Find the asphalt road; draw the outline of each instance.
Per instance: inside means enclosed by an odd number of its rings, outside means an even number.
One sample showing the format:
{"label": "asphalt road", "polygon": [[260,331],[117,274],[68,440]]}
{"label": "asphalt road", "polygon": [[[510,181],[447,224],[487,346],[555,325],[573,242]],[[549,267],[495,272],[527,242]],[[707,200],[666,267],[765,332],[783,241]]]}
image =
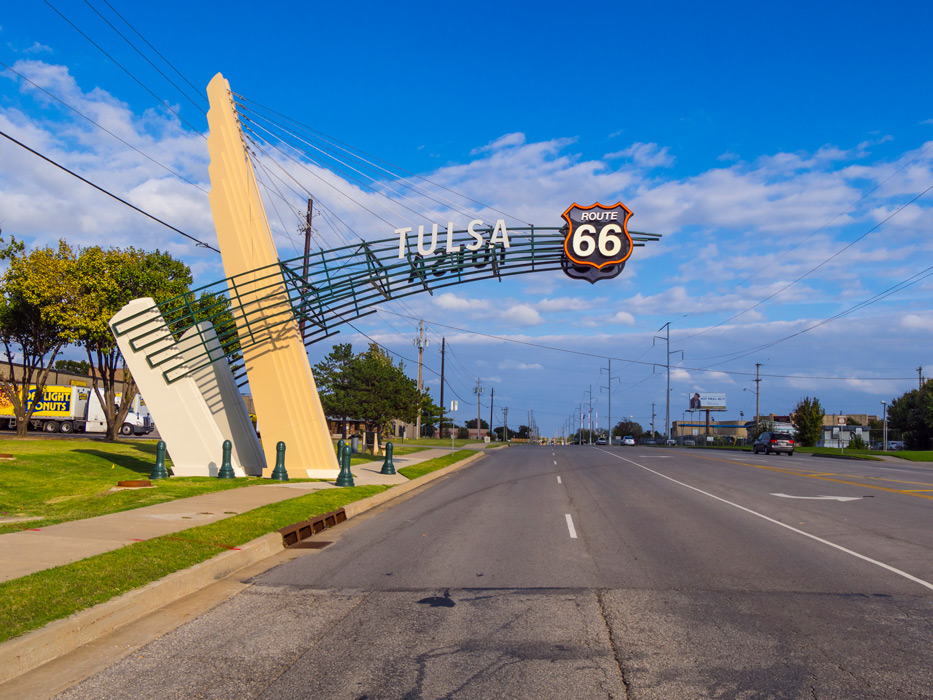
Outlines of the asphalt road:
{"label": "asphalt road", "polygon": [[704,698],[933,698],[933,469],[920,466],[665,448],[525,447],[500,451],[398,505],[323,534],[333,544],[261,575],[248,590],[59,696],[63,698],[323,698],[356,700],[390,698],[615,698],[670,700]]}

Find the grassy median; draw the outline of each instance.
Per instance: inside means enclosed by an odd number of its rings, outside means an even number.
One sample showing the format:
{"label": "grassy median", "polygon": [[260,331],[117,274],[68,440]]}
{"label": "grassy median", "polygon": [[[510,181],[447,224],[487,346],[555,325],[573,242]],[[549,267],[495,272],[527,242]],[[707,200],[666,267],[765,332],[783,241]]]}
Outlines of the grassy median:
{"label": "grassy median", "polygon": [[478,453],[473,450],[459,450],[451,454],[406,467],[398,469],[398,473],[409,479],[414,479],[460,461]]}

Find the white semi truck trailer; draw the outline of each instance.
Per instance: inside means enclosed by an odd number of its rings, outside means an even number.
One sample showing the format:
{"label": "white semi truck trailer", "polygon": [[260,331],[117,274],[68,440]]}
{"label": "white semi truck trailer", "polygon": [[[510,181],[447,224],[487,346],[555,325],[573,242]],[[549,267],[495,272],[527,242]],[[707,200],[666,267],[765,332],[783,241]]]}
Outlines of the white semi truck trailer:
{"label": "white semi truck trailer", "polygon": [[[106,421],[103,409],[93,389],[83,386],[45,386],[30,420],[30,428],[50,433],[102,433],[106,431]],[[141,396],[137,395],[119,431],[123,435],[145,435],[154,431],[154,424]],[[7,397],[0,392],[0,428],[16,429],[16,420],[12,406]],[[36,386],[30,386],[28,402],[36,402]],[[120,393],[115,398],[120,401]]]}

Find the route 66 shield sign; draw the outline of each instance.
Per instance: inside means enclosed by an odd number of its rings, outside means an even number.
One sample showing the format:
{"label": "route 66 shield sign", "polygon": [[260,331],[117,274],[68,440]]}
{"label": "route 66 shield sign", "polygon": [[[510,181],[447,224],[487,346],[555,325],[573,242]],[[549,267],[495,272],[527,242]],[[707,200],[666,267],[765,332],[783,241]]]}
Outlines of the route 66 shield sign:
{"label": "route 66 shield sign", "polygon": [[632,252],[633,242],[627,228],[628,219],[632,216],[632,211],[619,202],[609,206],[596,203],[587,207],[583,207],[575,203],[561,215],[567,223],[564,247],[568,262],[582,273],[590,273],[570,276],[582,276],[593,281],[604,276],[600,275],[594,278],[589,268],[610,273],[609,267],[620,266],[613,273],[604,275],[613,278],[620,270]]}

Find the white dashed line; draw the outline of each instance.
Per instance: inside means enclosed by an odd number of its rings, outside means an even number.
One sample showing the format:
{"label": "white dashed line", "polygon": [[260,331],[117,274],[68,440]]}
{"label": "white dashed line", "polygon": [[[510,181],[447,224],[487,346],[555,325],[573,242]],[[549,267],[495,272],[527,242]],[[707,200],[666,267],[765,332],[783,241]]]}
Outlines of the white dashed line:
{"label": "white dashed line", "polygon": [[559,476],[557,476],[557,483],[560,484],[562,483],[561,477]]}
{"label": "white dashed line", "polygon": [[557,461],[555,459],[554,464],[555,465],[557,465]]}
{"label": "white dashed line", "polygon": [[574,527],[572,519],[571,514],[565,514],[567,524],[569,532],[570,538],[576,539],[577,535]]}

